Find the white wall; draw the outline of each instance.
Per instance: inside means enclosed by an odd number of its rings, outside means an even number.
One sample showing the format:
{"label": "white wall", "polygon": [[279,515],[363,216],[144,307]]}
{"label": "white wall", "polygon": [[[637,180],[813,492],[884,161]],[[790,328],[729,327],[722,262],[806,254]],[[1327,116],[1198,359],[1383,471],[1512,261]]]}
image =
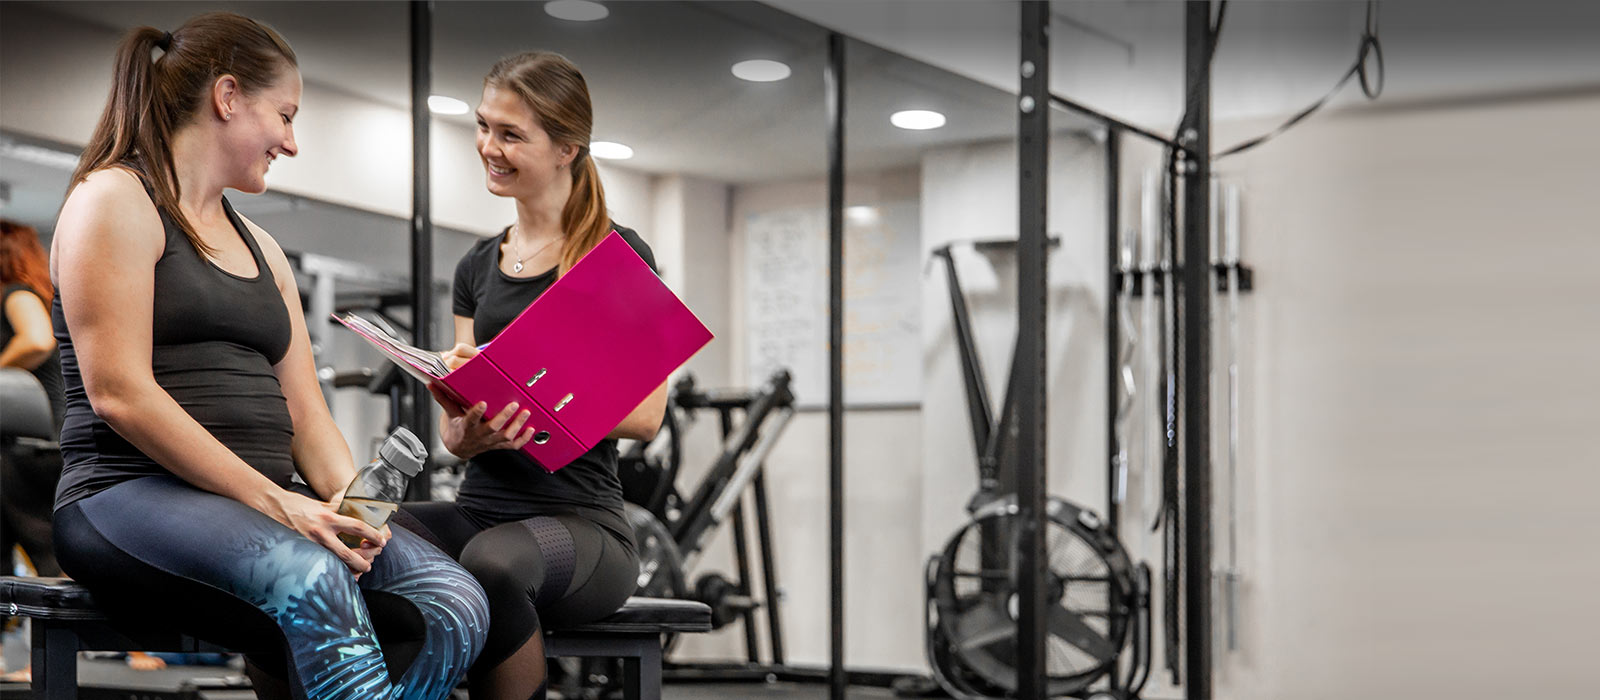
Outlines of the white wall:
{"label": "white wall", "polygon": [[[1102,147],[1090,138],[1059,135],[1052,139],[1047,230],[1062,241],[1048,262],[1049,322],[1047,355],[1048,397],[1048,476],[1051,493],[1103,513],[1104,489],[1104,164]],[[940,262],[931,266],[923,284],[923,433],[922,454],[924,514],[923,547],[928,552],[943,545],[965,513],[964,507],[977,485],[975,455],[944,268]],[[924,154],[922,171],[923,249],[925,258],[936,247],[956,240],[1017,238],[1017,159],[1014,141],[932,150]],[[1001,253],[989,257],[997,284],[977,287],[975,274],[961,276],[993,409],[998,417],[1005,391],[1016,333],[1015,254]]]}
{"label": "white wall", "polygon": [[[847,411],[845,422],[845,485],[847,658],[853,667],[916,669],[922,666],[920,637],[922,552],[911,524],[920,521],[918,496],[921,475],[915,457],[920,436],[916,410]],[[796,414],[766,462],[777,573],[785,594],[782,607],[787,662],[804,666],[826,665],[829,659],[828,420],[826,412],[809,411]],[[727,275],[729,335],[719,337],[730,387],[746,375],[744,345],[744,223],[751,214],[808,206],[825,207],[827,190],[821,180],[735,186],[732,190],[728,243],[720,256],[701,261],[703,276]],[[848,205],[916,198],[916,170],[852,175],[846,188]],[[744,633],[734,624],[714,634],[697,636],[681,641],[674,658],[743,659]],[[707,414],[691,435],[682,485],[695,483],[717,451],[715,419]],[[733,572],[731,528],[724,527],[706,544],[706,555],[694,572]]]}
{"label": "white wall", "polygon": [[[1600,453],[1584,428],[1600,386],[1593,349],[1600,340],[1600,316],[1594,312],[1595,192],[1600,192],[1599,146],[1584,136],[1600,118],[1600,93],[1547,98],[1388,107],[1323,114],[1249,154],[1221,162],[1219,171],[1244,183],[1245,260],[1258,271],[1249,336],[1260,356],[1242,395],[1259,419],[1246,425],[1246,447],[1260,457],[1246,462],[1243,542],[1244,650],[1220,661],[1219,697],[1290,699],[1367,697],[1579,697],[1594,688],[1587,631],[1600,622],[1589,584],[1600,570],[1589,556],[1597,529],[1592,502]],[[1221,143],[1262,131],[1268,124],[1219,126]]]}

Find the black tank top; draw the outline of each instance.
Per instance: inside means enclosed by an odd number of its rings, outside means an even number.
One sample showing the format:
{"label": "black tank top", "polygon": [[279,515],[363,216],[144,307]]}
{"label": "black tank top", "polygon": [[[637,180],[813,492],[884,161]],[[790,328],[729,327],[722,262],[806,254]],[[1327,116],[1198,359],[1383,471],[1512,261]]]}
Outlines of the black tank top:
{"label": "black tank top", "polygon": [[[62,423],[64,411],[63,382],[61,375],[60,355],[58,350],[53,350],[45,360],[29,371],[39,380],[47,395],[54,430],[59,433]],[[0,310],[13,293],[25,293],[40,296],[34,289],[24,284],[14,283],[5,286],[0,296]],[[9,319],[0,311],[0,348],[9,344],[16,333]]]}
{"label": "black tank top", "polygon": [[[254,237],[224,198],[222,205],[231,224],[248,246],[259,273],[250,279],[226,272],[201,255],[164,211],[165,250],[154,269],[152,369],[156,382],[202,426],[248,464],[278,484],[287,486],[296,470],[290,453],[294,427],[273,366],[285,356],[292,336],[288,310]],[[58,294],[51,309],[60,352],[66,399],[66,413],[60,441],[64,466],[56,498],[57,509],[129,479],[170,473],[122,437],[95,414],[87,398],[71,335]]]}

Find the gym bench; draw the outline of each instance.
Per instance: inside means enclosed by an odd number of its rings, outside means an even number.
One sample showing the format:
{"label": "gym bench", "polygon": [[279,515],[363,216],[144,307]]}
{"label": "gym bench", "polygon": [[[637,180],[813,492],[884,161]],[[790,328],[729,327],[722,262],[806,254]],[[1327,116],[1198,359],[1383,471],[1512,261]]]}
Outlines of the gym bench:
{"label": "gym bench", "polygon": [[[208,652],[227,651],[173,631],[143,630],[134,635],[116,629],[98,608],[87,590],[68,579],[0,576],[0,614],[32,619],[33,697],[39,700],[78,700],[77,655],[79,651],[147,651]],[[662,634],[705,632],[711,630],[711,609],[698,601],[634,597],[615,613],[599,621],[574,628],[546,630],[546,655],[552,657],[606,657],[623,659],[623,689],[627,700],[659,700],[661,694]]]}

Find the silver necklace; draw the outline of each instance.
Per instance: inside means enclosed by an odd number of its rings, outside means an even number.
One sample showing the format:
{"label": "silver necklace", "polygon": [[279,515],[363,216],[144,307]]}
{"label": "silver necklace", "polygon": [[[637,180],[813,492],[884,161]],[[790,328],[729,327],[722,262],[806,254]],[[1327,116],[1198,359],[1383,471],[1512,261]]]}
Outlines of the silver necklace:
{"label": "silver necklace", "polygon": [[520,273],[524,267],[523,260],[526,258],[532,258],[541,253],[553,243],[561,238],[559,236],[548,241],[537,249],[534,253],[528,256],[521,255],[519,246],[517,246],[514,235],[517,230],[515,226],[507,233],[507,240],[511,244],[516,260],[512,267],[512,273]]}

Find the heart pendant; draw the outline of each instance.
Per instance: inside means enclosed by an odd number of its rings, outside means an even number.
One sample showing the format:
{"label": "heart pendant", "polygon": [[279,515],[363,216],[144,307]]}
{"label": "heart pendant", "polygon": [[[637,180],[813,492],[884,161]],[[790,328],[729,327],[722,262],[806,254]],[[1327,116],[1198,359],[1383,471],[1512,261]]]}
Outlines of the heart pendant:
{"label": "heart pendant", "polygon": [[520,261],[515,263],[512,268],[514,273],[519,273],[523,270],[523,265]]}

